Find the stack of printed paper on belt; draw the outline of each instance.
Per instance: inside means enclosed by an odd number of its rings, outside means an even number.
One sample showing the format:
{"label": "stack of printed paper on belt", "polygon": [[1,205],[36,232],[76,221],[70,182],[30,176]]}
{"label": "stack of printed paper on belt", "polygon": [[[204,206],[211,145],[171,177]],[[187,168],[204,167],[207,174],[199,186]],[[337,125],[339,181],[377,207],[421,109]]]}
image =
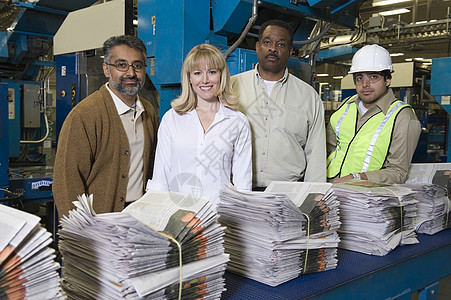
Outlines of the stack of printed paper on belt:
{"label": "stack of printed paper on belt", "polygon": [[93,196],[81,196],[75,204],[78,209],[70,211],[69,216],[62,219],[60,233],[60,249],[63,256],[63,289],[71,299],[118,299],[122,298],[133,299],[218,299],[224,289],[224,281],[223,277],[228,259],[228,255],[224,254],[223,242],[224,228],[217,223],[218,216],[214,211],[210,202],[205,199],[195,199],[191,196],[166,192],[148,191],[143,197],[127,207],[124,211],[117,213],[96,214],[92,208]]}
{"label": "stack of printed paper on belt", "polygon": [[419,233],[423,233],[432,235],[446,228],[448,223],[450,207],[450,201],[447,195],[447,189],[441,186],[433,184],[423,184],[408,183],[401,185],[411,189],[417,193],[415,197],[418,201],[417,217],[415,220],[415,231]]}
{"label": "stack of printed paper on belt", "polygon": [[[435,203],[439,206],[433,208],[433,212],[430,213],[431,220],[425,222],[427,223],[421,226],[419,232],[432,234],[440,230],[440,224],[443,224],[443,228],[451,228],[451,211],[450,207],[451,191],[451,163],[430,163],[426,164],[412,164],[409,173],[406,183],[415,183],[427,185],[430,184],[436,184],[446,189],[447,193],[448,201],[440,201]],[[444,210],[440,210],[441,204],[444,202]],[[429,197],[432,192],[428,192]]]}
{"label": "stack of printed paper on belt", "polygon": [[52,242],[51,234],[39,225],[40,218],[34,215],[0,204],[0,299],[58,299],[62,298],[60,287],[60,278],[57,271],[61,266],[55,262],[55,250],[47,246]]}
{"label": "stack of printed paper on belt", "polygon": [[335,268],[337,264],[337,249],[339,241],[337,230],[340,225],[338,214],[338,203],[329,183],[273,182],[265,192],[239,192],[230,187],[226,187],[220,193],[221,200],[218,209],[221,224],[226,225],[225,247],[230,256],[228,270],[271,286],[275,286],[297,277],[302,274],[318,272]]}
{"label": "stack of printed paper on belt", "polygon": [[406,187],[390,185],[363,180],[352,180],[344,183],[334,184],[334,189],[340,203],[340,215],[342,224],[339,230],[341,241],[338,247],[368,254],[384,256],[400,244],[407,244],[418,243],[414,230],[414,220],[416,216],[417,206],[418,201],[414,198],[415,192]]}

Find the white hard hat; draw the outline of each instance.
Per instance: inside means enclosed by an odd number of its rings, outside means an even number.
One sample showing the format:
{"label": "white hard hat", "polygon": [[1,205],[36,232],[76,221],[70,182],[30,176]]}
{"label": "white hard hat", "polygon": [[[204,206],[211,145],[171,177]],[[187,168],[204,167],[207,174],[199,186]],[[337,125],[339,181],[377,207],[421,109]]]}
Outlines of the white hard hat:
{"label": "white hard hat", "polygon": [[366,45],[356,52],[352,60],[352,64],[349,73],[351,74],[359,72],[365,72],[372,71],[379,72],[384,70],[388,70],[393,73],[393,68],[391,58],[389,52],[384,48],[376,44],[371,45]]}

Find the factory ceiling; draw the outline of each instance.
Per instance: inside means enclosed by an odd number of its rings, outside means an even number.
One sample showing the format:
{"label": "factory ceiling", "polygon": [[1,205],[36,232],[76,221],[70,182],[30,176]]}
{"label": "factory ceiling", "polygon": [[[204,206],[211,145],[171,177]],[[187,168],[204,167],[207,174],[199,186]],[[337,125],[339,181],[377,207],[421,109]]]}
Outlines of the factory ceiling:
{"label": "factory ceiling", "polygon": [[[361,23],[364,29],[365,35],[355,44],[364,43],[377,43],[385,47],[393,54],[397,53],[400,55],[392,57],[393,62],[403,62],[407,59],[412,59],[419,58],[428,59],[451,56],[451,18],[450,14],[451,6],[451,0],[411,0],[383,6],[376,5],[383,0],[370,0],[362,3],[359,11]],[[331,37],[347,33],[345,29],[334,27],[327,35]],[[401,9],[408,12],[382,16],[383,12]]]}

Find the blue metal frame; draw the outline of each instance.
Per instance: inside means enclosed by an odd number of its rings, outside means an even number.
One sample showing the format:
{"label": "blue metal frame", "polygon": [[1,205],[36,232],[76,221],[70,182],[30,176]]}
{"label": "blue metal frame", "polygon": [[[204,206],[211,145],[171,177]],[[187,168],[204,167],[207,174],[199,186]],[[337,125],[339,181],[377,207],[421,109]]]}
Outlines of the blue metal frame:
{"label": "blue metal frame", "polygon": [[[50,45],[55,34],[63,22],[68,13],[71,11],[87,7],[97,1],[94,0],[79,0],[69,1],[47,0],[42,0],[38,2],[27,2],[12,0],[11,6],[16,7],[19,11],[7,32],[0,32],[0,57],[2,61],[16,65],[25,65],[34,60],[39,60],[38,54],[30,53],[28,46],[29,40],[37,37],[43,40],[47,40],[48,44]],[[33,67],[25,75],[17,79],[33,80],[39,71],[39,68]],[[14,53],[8,52],[14,47]]]}
{"label": "blue metal frame", "polygon": [[317,58],[318,61],[327,61],[328,59],[332,59],[335,61],[342,61],[348,59],[352,59],[353,55],[357,52],[358,48],[356,48],[351,45],[344,45],[342,46],[335,47],[328,49],[322,50],[318,53]]}
{"label": "blue metal frame", "polygon": [[[0,188],[4,188],[7,187],[9,180],[8,172],[9,164],[9,133],[8,110],[8,84],[4,83],[0,83],[0,145],[2,145],[0,148]],[[0,189],[0,198],[4,198],[4,192]]]}
{"label": "blue metal frame", "polygon": [[87,96],[85,90],[83,95],[81,86],[83,86],[82,77],[78,68],[80,58],[78,53],[70,53],[68,54],[59,55],[55,57],[56,79],[56,86],[58,87],[56,95],[56,130],[57,138],[58,140],[59,133],[66,117],[74,106]]}
{"label": "blue metal frame", "polygon": [[180,73],[184,58],[194,45],[206,42],[210,33],[210,0],[167,0],[163,1],[153,0],[142,0],[138,2],[138,36],[145,42],[149,59],[147,70],[150,78],[160,94],[160,111],[161,117],[170,107],[170,102],[180,94]]}
{"label": "blue metal frame", "polygon": [[27,201],[40,202],[46,202],[53,201],[53,195],[52,188],[53,178],[52,180],[53,172],[53,167],[46,171],[46,169],[41,167],[35,167],[37,168],[30,167],[32,168],[24,168],[12,169],[11,172],[18,174],[27,174],[24,178],[14,177],[9,180],[9,188],[11,192],[21,195],[22,199]]}
{"label": "blue metal frame", "polygon": [[[446,112],[450,115],[451,111],[451,87],[449,83],[449,78],[451,78],[451,57],[446,57],[442,58],[433,59],[432,62],[431,70],[430,91],[431,95],[435,97],[436,101],[444,108]],[[448,134],[447,157],[447,161],[451,163],[451,134],[450,125],[449,123],[447,128]]]}

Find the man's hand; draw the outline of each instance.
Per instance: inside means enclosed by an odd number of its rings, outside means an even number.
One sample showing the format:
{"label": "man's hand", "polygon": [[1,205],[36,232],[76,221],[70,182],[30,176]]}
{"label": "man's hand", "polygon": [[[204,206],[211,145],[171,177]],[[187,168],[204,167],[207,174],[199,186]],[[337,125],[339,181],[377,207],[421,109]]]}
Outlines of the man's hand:
{"label": "man's hand", "polygon": [[347,176],[336,178],[332,180],[332,182],[333,184],[345,182],[353,179],[352,175],[347,175]]}
{"label": "man's hand", "polygon": [[[346,176],[345,176],[333,179],[332,182],[333,184],[345,182],[353,179],[353,177],[352,175],[348,175]],[[364,173],[360,173],[361,179],[364,180],[368,180],[368,178],[366,174]]]}

